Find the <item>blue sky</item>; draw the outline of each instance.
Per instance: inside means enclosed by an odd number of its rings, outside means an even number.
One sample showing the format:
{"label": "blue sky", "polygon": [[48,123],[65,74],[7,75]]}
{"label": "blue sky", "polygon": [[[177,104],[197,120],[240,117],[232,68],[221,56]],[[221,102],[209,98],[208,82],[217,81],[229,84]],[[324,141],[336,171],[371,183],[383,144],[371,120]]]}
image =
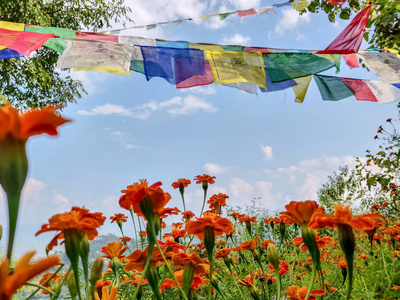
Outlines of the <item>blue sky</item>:
{"label": "blue sky", "polygon": [[[282,209],[291,200],[316,200],[316,192],[332,171],[345,164],[354,165],[356,157],[364,157],[366,149],[376,149],[378,143],[373,138],[379,125],[384,124],[385,120],[396,115],[398,103],[382,104],[356,101],[354,97],[335,102],[323,101],[313,81],[303,104],[294,103],[294,95],[291,89],[280,92],[253,95],[228,87],[211,85],[199,88],[178,90],[163,79],[154,78],[148,82],[142,74],[134,73],[130,76],[115,75],[98,72],[70,72],[74,78],[82,80],[89,94],[66,108],[62,114],[74,121],[61,127],[57,138],[43,136],[32,138],[27,145],[30,161],[30,171],[22,201],[16,242],[18,254],[33,248],[41,250],[52,237],[51,233],[35,239],[34,234],[53,214],[68,211],[74,205],[85,206],[92,211],[101,211],[108,217],[117,212],[124,212],[118,205],[120,190],[138,179],[147,178],[151,183],[162,180],[164,189],[172,195],[170,206],[182,207],[178,191],[172,189],[171,183],[180,178],[192,179],[197,175],[205,173],[216,176],[216,183],[209,189],[209,194],[223,192],[230,196],[228,205],[248,205],[253,197],[261,197],[257,204],[273,211]],[[238,17],[232,16],[221,22],[217,16],[204,21],[185,22],[178,26],[166,25],[153,30],[125,30],[121,34],[174,40],[298,49],[324,49],[350,21],[339,20],[336,24],[329,23],[325,13],[300,15],[289,7],[276,8],[277,15]],[[147,1],[134,0],[126,2],[135,10],[132,16],[137,25],[207,15],[213,13],[267,6],[284,1],[237,0],[211,1],[186,0],[172,1]],[[202,194],[200,186],[193,183],[187,190],[187,208],[198,214],[201,208]],[[376,75],[361,68],[350,70],[342,60],[340,76],[376,80]],[[118,228],[108,220],[101,233],[118,233]],[[0,218],[6,227],[5,203]],[[6,239],[0,242],[1,251],[5,251]],[[335,75],[333,69],[323,74]],[[130,226],[126,231],[129,237],[132,233]]]}

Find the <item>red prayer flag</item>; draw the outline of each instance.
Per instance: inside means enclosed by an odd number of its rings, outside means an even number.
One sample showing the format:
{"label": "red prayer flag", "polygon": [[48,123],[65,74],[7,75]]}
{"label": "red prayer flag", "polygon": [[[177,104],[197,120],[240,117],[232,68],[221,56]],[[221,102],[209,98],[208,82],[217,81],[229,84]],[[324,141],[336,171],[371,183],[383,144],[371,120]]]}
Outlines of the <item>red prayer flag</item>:
{"label": "red prayer flag", "polygon": [[12,30],[0,29],[0,46],[6,47],[16,51],[21,54],[28,56],[34,51],[41,47],[48,39],[58,37],[53,34],[46,34],[34,32],[16,31]]}
{"label": "red prayer flag", "polygon": [[367,101],[378,102],[378,101],[374,94],[366,83],[359,79],[346,78],[340,77],[341,80],[351,89],[356,93],[354,95],[357,100],[362,101]]}
{"label": "red prayer flag", "polygon": [[118,36],[112,35],[101,34],[90,32],[85,32],[77,31],[76,34],[76,38],[86,39],[90,39],[95,40],[113,42],[118,43]]}
{"label": "red prayer flag", "polygon": [[255,9],[250,9],[246,10],[237,10],[237,14],[239,17],[243,17],[256,14],[256,13]]}
{"label": "red prayer flag", "polygon": [[372,3],[370,5],[357,14],[355,18],[351,22],[338,36],[326,49],[322,51],[318,51],[317,54],[344,54],[357,53],[361,45],[368,20],[370,14]]}
{"label": "red prayer flag", "polygon": [[214,82],[214,78],[212,70],[210,64],[208,60],[205,60],[205,73],[202,75],[195,75],[182,81],[176,85],[176,88],[188,88],[197,86],[202,85],[206,85],[211,84]]}
{"label": "red prayer flag", "polygon": [[331,5],[336,6],[341,6],[348,0],[327,0]]}
{"label": "red prayer flag", "polygon": [[346,54],[342,55],[346,63],[351,69],[360,67],[359,66],[359,63],[357,57],[355,53],[350,53],[352,54]]}
{"label": "red prayer flag", "polygon": [[270,53],[272,52],[268,50],[268,49],[260,47],[249,47],[245,46],[243,50],[243,52],[260,51],[258,52],[265,53]]}

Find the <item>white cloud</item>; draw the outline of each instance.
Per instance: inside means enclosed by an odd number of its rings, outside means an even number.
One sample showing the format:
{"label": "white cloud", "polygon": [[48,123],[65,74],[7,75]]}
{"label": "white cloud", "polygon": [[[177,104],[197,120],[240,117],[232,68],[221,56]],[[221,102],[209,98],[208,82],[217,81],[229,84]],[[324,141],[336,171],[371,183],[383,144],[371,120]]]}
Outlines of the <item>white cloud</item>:
{"label": "white cloud", "polygon": [[264,160],[267,161],[271,160],[273,159],[273,155],[272,148],[271,146],[265,146],[262,144],[260,145],[261,149],[261,150],[264,155]]}
{"label": "white cloud", "polygon": [[243,45],[245,46],[250,44],[251,38],[248,36],[244,36],[238,33],[235,33],[234,35],[227,37],[223,38],[222,42],[223,44],[232,45]]}
{"label": "white cloud", "polygon": [[28,178],[26,181],[22,191],[22,197],[27,198],[25,199],[30,199],[36,196],[37,196],[37,194],[45,188],[45,183],[42,181],[31,178]]}
{"label": "white cloud", "polygon": [[233,178],[231,179],[231,183],[229,186],[229,195],[232,196],[233,200],[237,200],[232,202],[237,202],[236,205],[239,204],[248,203],[251,199],[254,190],[253,186],[242,179],[237,178]]}
{"label": "white cloud", "polygon": [[56,194],[54,195],[53,196],[53,203],[57,204],[58,205],[62,204],[65,205],[69,205],[69,199],[64,196],[60,194]]}
{"label": "white cloud", "polygon": [[114,132],[112,132],[108,133],[108,138],[109,138],[114,141],[115,141],[122,147],[127,149],[140,148],[140,147],[136,145],[136,140],[133,139],[130,134],[126,132],[116,131]]}
{"label": "white cloud", "polygon": [[275,193],[272,190],[273,186],[273,182],[259,181],[254,184],[259,189],[261,198],[260,202],[264,205],[262,206],[266,207],[271,210],[274,210],[282,206],[282,193],[279,192]]}
{"label": "white cloud", "polygon": [[281,36],[285,34],[287,32],[292,32],[294,31],[299,33],[298,28],[302,25],[309,23],[310,23],[310,13],[306,13],[301,15],[296,10],[292,9],[284,9],[281,11],[282,17],[277,23],[274,31],[276,35]]}
{"label": "white cloud", "polygon": [[226,172],[227,168],[225,167],[223,167],[217,164],[210,163],[206,163],[203,167],[206,172],[207,173],[211,175],[216,175],[221,174],[225,172]]}
{"label": "white cloud", "polygon": [[182,115],[190,115],[202,111],[210,113],[214,113],[218,111],[211,103],[193,95],[188,95],[185,97],[177,97],[158,103],[152,100],[139,106],[132,108],[126,108],[122,105],[116,105],[108,103],[103,105],[97,106],[93,108],[89,111],[79,110],[77,114],[84,115],[94,116],[101,115],[114,115],[130,117],[144,120],[150,117],[153,112],[166,110],[168,114],[173,116]]}
{"label": "white cloud", "polygon": [[189,92],[201,95],[211,95],[216,94],[217,91],[216,90],[213,86],[208,86],[204,87],[200,86],[196,86],[191,88],[180,89],[182,93],[183,92]]}

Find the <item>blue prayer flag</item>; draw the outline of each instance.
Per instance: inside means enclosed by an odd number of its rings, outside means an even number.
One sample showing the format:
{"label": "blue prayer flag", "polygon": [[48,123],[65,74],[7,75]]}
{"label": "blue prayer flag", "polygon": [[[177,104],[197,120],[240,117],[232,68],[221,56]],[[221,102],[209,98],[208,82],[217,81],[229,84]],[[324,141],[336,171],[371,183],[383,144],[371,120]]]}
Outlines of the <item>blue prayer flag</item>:
{"label": "blue prayer flag", "polygon": [[20,57],[24,56],[24,55],[19,53],[16,51],[9,48],[5,48],[5,49],[0,50],[0,59],[21,58]]}
{"label": "blue prayer flag", "polygon": [[162,77],[172,84],[177,84],[195,75],[205,75],[205,63],[203,51],[196,49],[180,49],[163,47],[141,46],[145,74],[148,81],[154,77]]}

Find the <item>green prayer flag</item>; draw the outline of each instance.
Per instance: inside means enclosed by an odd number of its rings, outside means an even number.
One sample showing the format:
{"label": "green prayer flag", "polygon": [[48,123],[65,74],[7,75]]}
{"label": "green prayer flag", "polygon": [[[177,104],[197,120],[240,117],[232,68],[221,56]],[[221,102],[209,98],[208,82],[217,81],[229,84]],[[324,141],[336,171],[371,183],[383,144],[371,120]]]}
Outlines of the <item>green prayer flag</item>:
{"label": "green prayer flag", "polygon": [[229,16],[233,14],[236,14],[236,12],[229,12],[227,13],[221,13],[219,14],[220,20],[223,20]]}
{"label": "green prayer flag", "polygon": [[346,85],[340,78],[332,76],[318,75],[313,75],[316,82],[320,92],[323,100],[332,101],[336,101],[341,100],[354,95],[356,93]]}
{"label": "green prayer flag", "polygon": [[234,45],[219,45],[226,51],[239,52],[243,52],[244,46]]}
{"label": "green prayer flag", "polygon": [[46,41],[44,45],[62,54],[65,49],[67,46],[67,42],[62,39],[65,38],[76,38],[76,31],[72,30],[65,29],[53,27],[25,27],[25,31],[31,32],[46,33],[44,34],[52,33],[60,37],[58,38],[52,38]]}
{"label": "green prayer flag", "polygon": [[309,53],[263,53],[263,57],[266,71],[272,82],[279,82],[297,78],[299,78],[315,74],[322,72],[335,66],[335,62]]}
{"label": "green prayer flag", "polygon": [[140,73],[145,74],[144,65],[143,60],[131,60],[130,66],[130,70]]}

